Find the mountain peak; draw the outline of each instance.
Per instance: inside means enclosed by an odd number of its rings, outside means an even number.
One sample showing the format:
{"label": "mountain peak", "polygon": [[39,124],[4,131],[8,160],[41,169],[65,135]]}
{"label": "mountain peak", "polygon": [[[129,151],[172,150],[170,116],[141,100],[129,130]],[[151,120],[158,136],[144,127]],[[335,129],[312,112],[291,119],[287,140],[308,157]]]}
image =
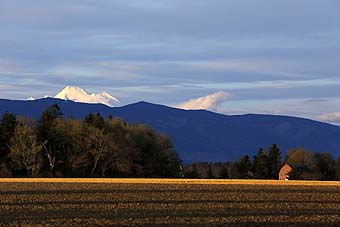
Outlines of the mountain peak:
{"label": "mountain peak", "polygon": [[119,100],[108,93],[107,92],[97,93],[99,94],[94,93],[90,94],[84,89],[80,87],[76,86],[67,86],[54,97],[56,98],[66,100],[71,100],[76,102],[91,103],[98,103],[106,105],[112,107],[117,106],[120,102]]}
{"label": "mountain peak", "polygon": [[88,94],[85,90],[77,86],[66,86],[62,91],[58,93],[58,95],[62,93],[64,94],[69,93],[87,94]]}

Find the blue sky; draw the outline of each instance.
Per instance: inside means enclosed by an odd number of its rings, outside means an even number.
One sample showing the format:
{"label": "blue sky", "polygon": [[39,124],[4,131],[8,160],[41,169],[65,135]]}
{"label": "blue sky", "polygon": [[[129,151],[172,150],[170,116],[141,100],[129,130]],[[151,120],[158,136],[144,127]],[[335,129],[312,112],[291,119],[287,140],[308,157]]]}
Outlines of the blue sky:
{"label": "blue sky", "polygon": [[209,0],[163,0],[157,1],[148,0],[0,0],[0,98],[25,99],[30,96],[39,97],[54,95],[66,85],[80,86],[91,92],[100,92],[105,90],[121,100],[122,105],[142,100],[176,106],[185,104],[189,101],[192,106],[203,100],[212,104],[207,108],[228,114],[257,113],[265,113],[300,116],[336,123],[340,123],[340,10],[340,0]]}

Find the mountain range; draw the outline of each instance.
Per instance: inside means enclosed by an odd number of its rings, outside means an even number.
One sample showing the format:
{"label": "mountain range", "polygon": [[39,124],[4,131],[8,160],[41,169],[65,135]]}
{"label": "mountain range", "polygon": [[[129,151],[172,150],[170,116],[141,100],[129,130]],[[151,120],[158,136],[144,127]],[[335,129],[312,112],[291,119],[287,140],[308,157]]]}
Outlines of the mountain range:
{"label": "mountain range", "polygon": [[246,154],[254,155],[260,147],[266,148],[272,144],[278,144],[284,154],[289,148],[302,147],[315,151],[328,151],[335,157],[340,157],[340,127],[307,119],[284,116],[251,114],[230,116],[211,112],[204,110],[185,110],[144,102],[140,102],[120,107],[112,107],[101,104],[90,104],[52,98],[44,98],[31,101],[21,101],[0,99],[0,113],[9,112],[22,116],[38,119],[41,114],[46,108],[55,103],[60,106],[65,118],[72,116],[77,119],[82,119],[90,112],[95,113],[99,112],[104,117],[111,115],[114,117],[120,117],[130,123],[144,123],[149,125],[157,130],[170,136],[174,143],[176,149],[184,162],[201,161],[231,161],[237,159]]}

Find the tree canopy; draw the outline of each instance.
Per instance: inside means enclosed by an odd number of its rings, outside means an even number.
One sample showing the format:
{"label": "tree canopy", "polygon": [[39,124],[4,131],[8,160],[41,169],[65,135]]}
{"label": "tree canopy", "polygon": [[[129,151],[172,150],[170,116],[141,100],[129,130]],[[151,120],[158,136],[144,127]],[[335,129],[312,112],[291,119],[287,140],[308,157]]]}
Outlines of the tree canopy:
{"label": "tree canopy", "polygon": [[[147,125],[135,124],[128,124],[124,120],[117,118],[104,119],[100,114],[90,114],[83,120],[63,119],[61,111],[58,105],[53,105],[42,113],[37,122],[29,119],[22,119],[18,124],[15,116],[7,113],[3,115],[0,126],[1,134],[0,143],[1,159],[6,165],[6,171],[10,168],[13,176],[19,176],[42,177],[46,176],[69,177],[179,177],[181,162],[169,138],[165,135],[158,133]],[[0,171],[5,168],[0,167]]]}

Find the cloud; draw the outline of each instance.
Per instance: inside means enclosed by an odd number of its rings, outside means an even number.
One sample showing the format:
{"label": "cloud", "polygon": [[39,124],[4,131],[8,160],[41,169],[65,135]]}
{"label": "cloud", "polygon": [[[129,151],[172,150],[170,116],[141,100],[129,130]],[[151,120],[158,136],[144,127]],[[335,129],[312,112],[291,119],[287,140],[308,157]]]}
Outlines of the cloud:
{"label": "cloud", "polygon": [[[218,112],[229,113],[270,112],[316,118],[324,113],[339,112],[340,66],[338,62],[340,52],[339,3],[335,0],[330,1],[292,0],[278,0],[269,5],[267,0],[221,1],[191,0],[184,1],[122,0],[109,1],[105,0],[63,0],[55,1],[35,0],[31,1],[9,0],[0,0],[0,9],[0,98],[25,99],[29,96],[42,97],[46,94],[54,94],[67,85],[80,86],[95,92],[105,90],[119,97],[123,103],[130,103],[142,100],[174,106],[186,100],[220,91],[229,91],[235,98],[228,100],[227,110],[224,101],[217,102]],[[190,108],[214,108],[214,104],[210,106],[208,96],[206,104],[194,102]],[[317,102],[302,102],[306,99],[329,99],[334,101]]]}
{"label": "cloud", "polygon": [[195,110],[199,109],[212,110],[216,110],[219,105],[230,97],[231,97],[231,94],[226,92],[220,91],[216,93],[194,99],[192,99],[177,106],[176,107],[183,109],[191,110],[195,109]]}
{"label": "cloud", "polygon": [[334,113],[329,113],[321,115],[318,118],[319,120],[327,122],[332,123],[340,124],[340,112],[332,112]]}

